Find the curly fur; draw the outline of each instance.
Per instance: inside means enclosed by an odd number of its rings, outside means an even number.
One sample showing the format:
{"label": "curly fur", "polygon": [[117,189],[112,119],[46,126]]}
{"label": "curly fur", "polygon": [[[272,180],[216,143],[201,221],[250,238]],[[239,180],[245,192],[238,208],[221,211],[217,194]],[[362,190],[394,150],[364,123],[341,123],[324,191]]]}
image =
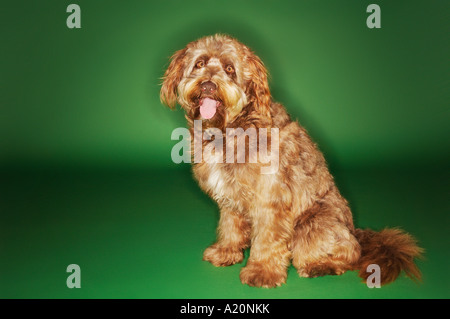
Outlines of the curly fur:
{"label": "curly fur", "polygon": [[[260,162],[252,163],[209,163],[205,157],[202,162],[193,164],[193,172],[201,188],[217,202],[220,209],[216,243],[205,250],[203,258],[216,266],[226,266],[242,262],[244,249],[251,246],[250,255],[246,266],[242,268],[240,275],[241,283],[259,287],[276,287],[286,282],[287,269],[291,262],[302,277],[312,277],[330,274],[341,274],[348,270],[359,270],[362,278],[367,278],[366,267],[374,262],[381,267],[382,284],[393,281],[403,269],[411,277],[420,278],[420,272],[414,263],[414,258],[419,257],[422,252],[410,235],[395,229],[387,229],[378,233],[370,230],[355,229],[350,208],[335,185],[322,154],[311,140],[305,129],[291,119],[282,105],[273,101],[267,81],[267,72],[262,61],[247,47],[233,38],[223,35],[213,35],[190,43],[183,49],[174,54],[164,76],[161,91],[161,101],[172,109],[178,101],[186,113],[186,117],[192,134],[194,120],[202,120],[204,132],[215,126],[223,133],[222,139],[227,140],[225,128],[279,128],[278,171],[272,174],[260,174],[260,168],[268,164]],[[205,81],[212,81],[218,89],[209,97],[218,101],[217,113],[210,119],[202,119],[199,109],[204,93],[200,88]],[[203,140],[203,150],[212,141]],[[224,152],[217,155],[225,157]]]}

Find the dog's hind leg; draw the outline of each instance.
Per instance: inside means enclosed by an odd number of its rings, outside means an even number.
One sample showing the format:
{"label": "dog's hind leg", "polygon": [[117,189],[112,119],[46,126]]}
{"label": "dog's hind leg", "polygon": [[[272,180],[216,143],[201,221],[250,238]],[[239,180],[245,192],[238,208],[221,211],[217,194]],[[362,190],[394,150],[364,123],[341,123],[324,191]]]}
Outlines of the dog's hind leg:
{"label": "dog's hind leg", "polygon": [[295,222],[293,240],[291,247],[292,251],[292,262],[301,277],[314,277],[326,275],[339,275],[348,270],[353,269],[353,265],[357,262],[360,256],[361,248],[354,235],[354,230],[351,213],[345,200],[341,197],[336,189],[330,192],[321,200],[317,202],[309,209],[301,213]]}

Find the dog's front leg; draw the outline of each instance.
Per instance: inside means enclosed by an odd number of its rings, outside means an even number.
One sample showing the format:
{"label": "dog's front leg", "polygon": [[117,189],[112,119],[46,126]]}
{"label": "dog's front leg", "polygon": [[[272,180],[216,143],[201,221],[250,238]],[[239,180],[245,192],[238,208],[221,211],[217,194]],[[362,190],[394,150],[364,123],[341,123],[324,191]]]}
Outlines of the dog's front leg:
{"label": "dog's front leg", "polygon": [[226,207],[221,209],[219,224],[217,231],[218,235],[217,242],[206,249],[203,255],[203,260],[209,261],[215,266],[227,266],[242,262],[244,257],[243,250],[248,247],[250,235],[250,225],[246,218],[241,214],[235,212]]}
{"label": "dog's front leg", "polygon": [[242,283],[252,286],[269,288],[279,286],[285,282],[287,277],[287,269],[290,263],[291,253],[288,246],[292,236],[292,220],[290,212],[282,211],[281,207],[276,208],[272,203],[258,207],[257,210],[253,215],[252,232],[252,238],[250,256],[246,266],[241,270],[240,277]]}

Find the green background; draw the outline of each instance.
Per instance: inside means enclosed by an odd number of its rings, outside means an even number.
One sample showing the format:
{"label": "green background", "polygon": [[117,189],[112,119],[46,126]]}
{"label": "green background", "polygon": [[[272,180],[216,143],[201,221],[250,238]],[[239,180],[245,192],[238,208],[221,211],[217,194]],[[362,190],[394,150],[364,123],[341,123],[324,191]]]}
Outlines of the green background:
{"label": "green background", "polygon": [[[449,211],[448,190],[450,149],[449,76],[449,31],[450,1],[375,1],[381,8],[381,30],[366,27],[367,6],[374,1],[177,1],[1,1],[0,147],[0,298],[449,298]],[[182,111],[172,112],[159,103],[159,84],[170,55],[194,39],[217,32],[231,34],[252,48],[264,61],[271,75],[270,83],[275,100],[282,102],[293,117],[306,127],[325,155],[339,187],[353,208],[356,226],[376,229],[399,226],[412,233],[426,250],[425,259],[418,262],[423,274],[423,283],[417,284],[404,277],[380,289],[369,289],[354,273],[311,279],[301,278],[290,267],[287,284],[275,289],[250,288],[239,283],[239,272],[243,264],[220,269],[202,261],[202,251],[214,241],[218,210],[214,202],[204,195],[192,179],[188,164],[175,165],[170,159],[172,129],[186,126]],[[71,2],[81,6],[81,29],[68,29],[66,8]],[[81,267],[81,289],[68,289],[66,267],[73,262]]]}

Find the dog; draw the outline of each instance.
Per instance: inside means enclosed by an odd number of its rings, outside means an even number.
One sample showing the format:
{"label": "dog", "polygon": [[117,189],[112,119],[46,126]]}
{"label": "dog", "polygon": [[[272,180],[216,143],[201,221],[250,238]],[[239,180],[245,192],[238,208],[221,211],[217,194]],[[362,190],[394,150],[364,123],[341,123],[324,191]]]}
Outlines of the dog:
{"label": "dog", "polygon": [[[220,212],[217,233],[217,241],[204,251],[203,259],[215,266],[229,266],[243,261],[245,249],[250,247],[250,254],[246,265],[240,271],[240,281],[250,286],[271,288],[286,283],[288,266],[292,263],[301,277],[314,277],[326,275],[339,275],[349,270],[358,270],[361,278],[367,280],[371,273],[367,271],[370,264],[379,265],[381,285],[394,281],[403,270],[412,279],[420,279],[421,274],[413,259],[422,256],[423,251],[412,236],[397,228],[376,231],[358,229],[354,227],[351,211],[347,202],[341,195],[328,169],[324,157],[305,129],[292,120],[282,105],[273,101],[268,83],[268,73],[262,61],[250,48],[229,35],[215,34],[192,42],[172,56],[168,67],[164,74],[160,94],[161,102],[173,109],[177,103],[183,108],[192,136],[196,133],[194,128],[196,121],[201,123],[201,131],[206,134],[211,129],[215,130],[214,139],[202,139],[200,151],[205,151],[215,140],[238,140],[238,145],[245,144],[245,150],[250,150],[244,138],[229,137],[226,129],[278,129],[277,150],[267,155],[277,162],[277,171],[263,175],[260,170],[268,164],[260,160],[250,163],[246,152],[245,162],[227,162],[221,149],[216,149],[214,156],[223,157],[224,161],[214,162],[206,158],[193,164],[193,174],[202,190],[217,202]],[[267,133],[269,142],[275,141],[271,133]]]}

